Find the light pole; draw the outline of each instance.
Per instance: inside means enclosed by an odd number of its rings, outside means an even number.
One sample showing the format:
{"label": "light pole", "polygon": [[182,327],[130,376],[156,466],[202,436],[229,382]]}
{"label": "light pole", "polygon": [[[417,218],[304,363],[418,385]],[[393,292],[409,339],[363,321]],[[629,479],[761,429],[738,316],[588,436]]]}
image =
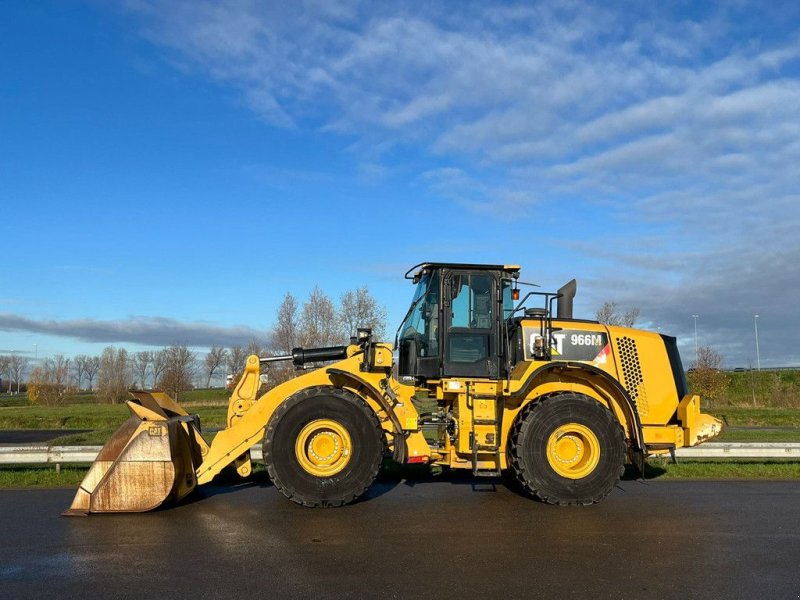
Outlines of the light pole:
{"label": "light pole", "polygon": [[694,322],[695,345],[695,355],[696,353],[695,361],[696,365],[699,359],[698,343],[697,320],[700,315],[696,315],[692,315]]}
{"label": "light pole", "polygon": [[754,314],[754,324],[755,338],[757,357],[757,369],[760,373],[761,368],[760,367],[760,355],[759,348],[758,333],[757,320],[759,316],[758,314]]}

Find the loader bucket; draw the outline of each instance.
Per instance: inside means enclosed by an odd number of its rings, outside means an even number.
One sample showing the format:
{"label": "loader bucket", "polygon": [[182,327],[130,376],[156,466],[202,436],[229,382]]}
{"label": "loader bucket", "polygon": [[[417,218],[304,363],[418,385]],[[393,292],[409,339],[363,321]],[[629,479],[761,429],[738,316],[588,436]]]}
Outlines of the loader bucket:
{"label": "loader bucket", "polygon": [[132,414],[103,447],[80,486],[70,508],[62,514],[72,516],[106,512],[142,512],[155,509],[168,500],[177,501],[191,492],[196,486],[195,470],[208,447],[200,434],[198,417],[189,415],[166,395],[158,392],[133,392],[134,399],[127,402]]}

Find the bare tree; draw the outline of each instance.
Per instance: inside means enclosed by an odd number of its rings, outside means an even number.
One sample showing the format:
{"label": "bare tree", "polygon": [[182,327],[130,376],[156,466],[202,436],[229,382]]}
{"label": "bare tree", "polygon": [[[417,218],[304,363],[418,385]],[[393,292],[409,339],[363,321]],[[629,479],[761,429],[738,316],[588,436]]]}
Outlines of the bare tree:
{"label": "bare tree", "polygon": [[147,387],[146,381],[148,368],[153,361],[153,353],[149,351],[141,351],[134,353],[132,361],[132,368],[136,378],[138,380],[140,389],[145,390]]}
{"label": "bare tree", "polygon": [[[269,347],[270,352],[274,355],[289,355],[295,347],[299,346],[299,329],[298,306],[296,299],[291,293],[287,292],[277,311],[276,322],[272,332]],[[291,362],[275,362],[263,364],[262,368],[268,377],[269,385],[279,384],[294,377],[295,371]]]}
{"label": "bare tree", "polygon": [[[16,392],[20,393],[20,385],[29,362],[28,358],[15,354],[11,355],[9,362],[10,371],[16,382]],[[11,383],[9,378],[9,387]]]}
{"label": "bare tree", "polygon": [[247,347],[245,348],[246,356],[254,355],[261,356],[264,351],[261,342],[255,339],[251,339],[248,343]]}
{"label": "bare tree", "polygon": [[53,367],[54,384],[61,388],[66,388],[69,382],[70,366],[71,361],[63,355],[59,354],[54,356],[51,360]]}
{"label": "bare tree", "polygon": [[161,349],[163,350],[153,352],[152,355],[153,387],[157,387],[166,367],[167,359],[167,354],[166,349]]}
{"label": "bare tree", "polygon": [[107,347],[103,351],[99,361],[98,384],[98,396],[101,400],[115,404],[126,399],[132,382],[132,371],[127,351],[123,349],[118,350],[113,347]]}
{"label": "bare tree", "polygon": [[90,391],[94,389],[93,384],[94,380],[98,373],[100,368],[100,358],[96,356],[88,357],[87,355],[84,366],[84,370],[88,384],[88,388]]}
{"label": "bare tree", "polygon": [[234,346],[229,349],[227,360],[227,369],[231,377],[231,386],[235,386],[241,377],[248,354],[247,350],[239,346]]}
{"label": "bare tree", "polygon": [[227,356],[227,351],[221,347],[212,347],[209,351],[204,360],[204,365],[205,373],[207,376],[207,388],[211,388],[211,380],[216,370],[224,364]]}
{"label": "bare tree", "polygon": [[86,367],[87,363],[90,359],[87,355],[76,355],[73,360],[73,369],[75,373],[75,379],[76,377],[78,391],[80,392],[82,388],[81,384],[84,376],[86,372]]}
{"label": "bare tree", "polygon": [[330,298],[317,286],[303,305],[299,323],[299,339],[302,346],[308,348],[333,346],[342,341],[336,316],[334,305]]}
{"label": "bare tree", "polygon": [[618,324],[618,314],[616,302],[605,301],[595,314],[595,319],[599,322],[606,325],[614,325]]}
{"label": "bare tree", "polygon": [[235,375],[243,370],[247,354],[244,348],[240,346],[234,346],[229,349],[227,361],[228,371]]}
{"label": "bare tree", "polygon": [[[0,355],[0,379],[5,375],[6,383],[6,391],[10,393],[11,391],[11,376],[12,370],[10,365],[11,357],[7,355]],[[0,391],[2,391],[1,387]]]}
{"label": "bare tree", "polygon": [[342,329],[342,336],[346,339],[355,335],[358,328],[366,327],[371,328],[376,339],[382,339],[385,333],[386,317],[386,311],[369,293],[368,288],[364,286],[344,293],[340,302],[339,319]]}
{"label": "bare tree", "polygon": [[697,352],[697,359],[692,363],[691,367],[698,370],[702,369],[707,370],[720,370],[722,363],[722,356],[712,348],[707,346],[699,346]]}
{"label": "bare tree", "polygon": [[596,320],[604,324],[612,326],[616,326],[633,327],[640,314],[640,309],[637,307],[631,308],[624,313],[620,313],[617,303],[612,301],[606,301],[595,313]]}
{"label": "bare tree", "polygon": [[622,320],[622,324],[624,327],[633,328],[640,314],[640,310],[637,306],[626,311],[623,316]]}
{"label": "bare tree", "polygon": [[196,359],[195,354],[184,345],[174,345],[165,349],[165,364],[163,372],[159,381],[159,386],[166,392],[171,395],[178,401],[180,393],[193,387],[193,381],[196,370]]}
{"label": "bare tree", "polygon": [[699,395],[712,403],[722,400],[728,386],[728,376],[721,369],[723,360],[721,355],[709,346],[700,346],[697,351],[697,358],[692,364],[687,377],[691,391]]}
{"label": "bare tree", "polygon": [[293,348],[298,345],[298,306],[296,300],[292,294],[287,292],[281,304],[278,309],[276,323],[272,335],[272,350],[280,354],[287,355],[291,353]]}

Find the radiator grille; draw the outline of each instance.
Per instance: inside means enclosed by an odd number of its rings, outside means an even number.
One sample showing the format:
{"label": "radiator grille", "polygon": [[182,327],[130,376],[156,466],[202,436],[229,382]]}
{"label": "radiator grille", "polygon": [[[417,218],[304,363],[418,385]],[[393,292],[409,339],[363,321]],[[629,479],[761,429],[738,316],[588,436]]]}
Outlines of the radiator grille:
{"label": "radiator grille", "polygon": [[619,350],[624,386],[627,391],[636,404],[640,414],[647,414],[648,410],[647,402],[642,371],[635,340],[628,337],[617,338],[617,343]]}

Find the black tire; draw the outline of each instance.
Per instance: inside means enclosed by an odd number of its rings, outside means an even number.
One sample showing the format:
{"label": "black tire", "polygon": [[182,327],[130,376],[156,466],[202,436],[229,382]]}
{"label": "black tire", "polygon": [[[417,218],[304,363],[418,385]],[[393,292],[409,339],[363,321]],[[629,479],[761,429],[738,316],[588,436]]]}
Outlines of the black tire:
{"label": "black tire", "polygon": [[[509,462],[513,474],[524,489],[546,503],[562,505],[587,505],[599,502],[611,492],[623,473],[626,451],[624,431],[610,410],[592,398],[577,393],[561,393],[545,397],[530,405],[517,419],[510,434],[509,445]],[[596,465],[592,467],[593,461],[586,459],[581,468],[589,472],[572,473],[573,478],[562,475],[551,464],[551,460],[548,456],[548,443],[560,428],[575,428],[574,424],[585,427],[594,435],[599,451]],[[581,450],[574,455],[587,457],[590,453]],[[588,448],[589,444],[585,442],[580,448]]]}
{"label": "black tire", "polygon": [[[278,407],[270,420],[265,433],[263,456],[270,477],[275,486],[289,499],[299,504],[310,507],[336,507],[349,503],[361,496],[375,479],[381,463],[384,445],[382,428],[374,412],[361,398],[349,391],[332,387],[317,386],[300,391],[291,396]],[[323,419],[333,421],[345,429],[350,437],[351,447],[349,459],[341,470],[329,476],[313,474],[301,465],[296,450],[298,437],[310,423]]]}

